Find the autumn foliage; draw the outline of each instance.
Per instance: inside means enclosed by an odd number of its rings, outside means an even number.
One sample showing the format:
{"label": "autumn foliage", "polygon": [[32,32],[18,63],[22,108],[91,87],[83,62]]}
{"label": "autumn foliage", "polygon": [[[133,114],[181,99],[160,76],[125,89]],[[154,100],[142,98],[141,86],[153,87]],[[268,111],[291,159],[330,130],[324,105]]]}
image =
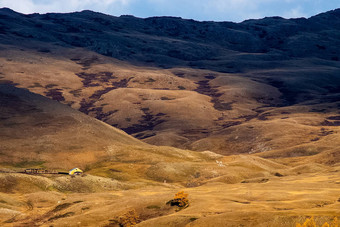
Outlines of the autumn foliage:
{"label": "autumn foliage", "polygon": [[[307,218],[305,222],[302,224],[296,224],[296,227],[318,227],[318,226],[314,220],[313,216],[312,218]],[[320,227],[339,227],[338,220],[336,216],[330,225],[326,222]]]}
{"label": "autumn foliage", "polygon": [[139,221],[139,217],[135,210],[133,209],[128,211],[125,214],[119,217],[119,222],[120,226],[125,227],[131,227],[136,225]]}
{"label": "autumn foliage", "polygon": [[188,207],[189,205],[188,194],[186,193],[183,192],[185,191],[181,191],[177,193],[176,193],[174,197],[175,198],[171,200],[166,203],[171,205],[172,206],[176,206],[180,208],[177,211]]}

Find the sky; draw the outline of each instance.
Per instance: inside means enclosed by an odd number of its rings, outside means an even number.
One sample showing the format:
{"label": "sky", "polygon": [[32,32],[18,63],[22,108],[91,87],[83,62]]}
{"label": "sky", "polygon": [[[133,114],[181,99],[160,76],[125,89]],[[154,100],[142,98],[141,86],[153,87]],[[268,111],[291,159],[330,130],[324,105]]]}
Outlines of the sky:
{"label": "sky", "polygon": [[280,16],[286,18],[309,17],[324,12],[338,8],[340,8],[340,0],[0,0],[0,8],[7,7],[19,12],[27,14],[34,13],[44,13],[53,12],[62,13],[86,10],[90,10],[116,16],[125,15],[133,15],[138,17],[165,16],[174,16],[202,21],[227,21],[240,22],[247,19],[256,19],[268,16]]}

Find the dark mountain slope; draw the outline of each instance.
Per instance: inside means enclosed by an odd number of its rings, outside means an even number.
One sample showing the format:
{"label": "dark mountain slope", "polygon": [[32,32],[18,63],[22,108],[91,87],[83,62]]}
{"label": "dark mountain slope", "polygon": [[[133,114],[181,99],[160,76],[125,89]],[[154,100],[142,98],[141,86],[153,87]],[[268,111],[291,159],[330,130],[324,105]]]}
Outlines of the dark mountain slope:
{"label": "dark mountain slope", "polygon": [[[295,74],[295,83],[306,83],[305,75],[309,77],[316,73],[328,80],[328,73],[323,70],[324,66],[333,67],[329,73],[339,75],[340,55],[339,51],[340,41],[340,9],[321,14],[307,19],[285,19],[278,17],[273,17],[256,20],[248,20],[241,23],[221,22],[200,22],[170,17],[157,17],[144,19],[127,16],[116,17],[88,11],[66,14],[39,14],[25,15],[16,13],[8,9],[1,9],[0,14],[0,29],[1,33],[0,42],[9,44],[20,45],[31,40],[37,40],[69,47],[83,47],[101,54],[140,65],[146,65],[166,68],[178,66],[196,68],[203,68],[221,72],[234,73],[245,73],[276,69],[289,67],[293,73],[297,69],[306,68],[301,77]],[[284,79],[279,79],[275,76],[263,82],[276,86],[280,84],[284,87],[279,87],[290,104],[295,101],[290,96],[297,96],[301,93],[309,93],[304,88],[299,91],[293,90],[293,95],[289,95],[291,84],[284,78],[290,76],[283,72],[279,75]],[[302,95],[304,100],[307,95]],[[321,89],[326,89],[324,85]]]}
{"label": "dark mountain slope", "polygon": [[20,89],[8,84],[0,84],[0,150],[1,164],[20,163],[25,163],[34,165],[40,163],[44,163],[55,168],[69,168],[75,165],[80,165],[84,167],[87,164],[102,160],[103,158],[107,156],[106,151],[110,146],[122,146],[133,145],[144,146],[146,145],[123,132],[104,123],[83,114],[67,106],[30,92],[24,89]]}
{"label": "dark mountain slope", "polygon": [[[266,53],[270,56],[276,54],[278,58],[297,57],[316,57],[328,60],[339,58],[338,52],[340,29],[339,30],[340,9],[321,14],[307,19],[285,19],[277,17],[266,18],[258,20],[248,20],[241,23],[221,22],[200,22],[171,17],[157,17],[144,19],[127,16],[116,17],[88,11],[66,14],[41,14],[23,15],[7,9],[1,9],[1,32],[18,40],[23,38],[49,42],[56,42],[65,45],[84,47],[102,54],[123,60],[139,61],[154,60],[158,64],[163,64],[170,66],[187,64],[191,61],[206,60],[217,58],[227,58],[226,54],[231,50],[248,53]],[[152,59],[144,59],[148,57]]]}

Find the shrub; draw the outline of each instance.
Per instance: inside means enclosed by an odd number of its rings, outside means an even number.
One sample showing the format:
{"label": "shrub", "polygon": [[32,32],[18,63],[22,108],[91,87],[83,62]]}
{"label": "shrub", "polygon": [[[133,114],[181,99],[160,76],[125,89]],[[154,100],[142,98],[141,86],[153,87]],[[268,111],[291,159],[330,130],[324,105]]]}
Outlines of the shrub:
{"label": "shrub", "polygon": [[172,206],[177,206],[179,209],[176,211],[187,208],[189,205],[188,194],[184,193],[184,191],[179,191],[181,192],[176,193],[173,199],[167,202],[166,204],[168,204]]}
{"label": "shrub", "polygon": [[[160,207],[156,205],[151,205],[146,207],[148,209],[160,209]],[[1,201],[0,200],[0,202],[1,202]]]}
{"label": "shrub", "polygon": [[119,226],[124,227],[131,227],[136,225],[139,221],[139,217],[135,210],[133,209],[128,211],[118,218]]}
{"label": "shrub", "polygon": [[296,226],[297,227],[317,227],[313,217],[309,219],[307,218],[306,220],[302,225],[298,223]]}
{"label": "shrub", "polygon": [[[302,224],[296,224],[296,227],[318,227],[315,221],[314,220],[313,216],[312,218],[307,218],[305,222]],[[338,222],[338,221],[337,217],[335,217],[332,222],[333,223],[329,224],[326,222],[320,227],[339,227]]]}

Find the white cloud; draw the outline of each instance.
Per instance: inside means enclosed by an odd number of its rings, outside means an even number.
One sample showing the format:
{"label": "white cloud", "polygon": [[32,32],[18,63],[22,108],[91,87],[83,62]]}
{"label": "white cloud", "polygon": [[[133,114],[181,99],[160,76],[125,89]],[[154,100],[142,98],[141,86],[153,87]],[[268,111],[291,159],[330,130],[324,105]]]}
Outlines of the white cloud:
{"label": "white cloud", "polygon": [[267,16],[300,17],[304,16],[307,17],[313,15],[317,12],[322,12],[327,10],[336,8],[339,4],[339,0],[329,0],[325,1],[319,0],[0,0],[0,7],[8,7],[16,11],[24,13],[31,13],[36,12],[40,13],[53,12],[69,12],[80,11],[86,9],[105,13],[113,15],[130,14],[142,17],[159,16],[179,16],[184,18],[200,20],[237,21],[238,22],[250,18],[255,19]]}
{"label": "white cloud", "polygon": [[1,0],[0,3],[0,7],[5,7],[10,8],[16,11],[23,13],[30,13],[34,12],[35,8],[35,5],[32,0],[22,0],[18,1],[8,0]]}
{"label": "white cloud", "polygon": [[[163,15],[169,15],[178,16],[186,18],[194,18],[200,20],[234,21],[239,22],[249,18],[253,19],[262,18],[266,16],[302,17],[306,15],[301,12],[303,11],[295,6],[301,3],[308,1],[316,1],[314,0],[208,0],[154,0],[145,0],[149,8],[153,7],[153,11],[163,13]],[[294,7],[294,10],[290,9]]]}
{"label": "white cloud", "polygon": [[180,16],[186,18],[194,18],[200,20],[227,20],[240,21],[246,18],[255,17],[260,18],[261,14],[258,6],[260,2],[274,1],[272,0],[208,0],[210,1],[204,0],[162,0],[146,0],[146,5],[153,9],[154,12],[159,12],[164,15],[175,16]]}
{"label": "white cloud", "polygon": [[59,0],[55,1],[37,0],[15,0],[17,1],[9,0],[0,0],[0,7],[7,7],[19,12],[27,14],[36,12],[40,13],[55,12],[70,12],[83,10],[90,9],[95,11],[106,12],[108,13],[108,8],[115,9],[114,11],[118,12],[124,8],[128,6],[131,0]]}
{"label": "white cloud", "polygon": [[252,18],[259,15],[257,5],[259,5],[254,2],[256,1],[248,0],[231,0],[227,1],[221,0],[212,0],[214,1],[209,1],[207,2],[205,11],[206,13],[211,15],[212,16],[216,15],[220,15],[220,20],[237,20],[239,21],[244,19],[242,18]]}
{"label": "white cloud", "polygon": [[246,19],[255,19],[262,18],[268,16],[280,16],[288,18],[306,17],[311,16],[306,13],[311,10],[314,1],[315,2],[320,0],[212,0],[210,1],[206,1],[204,5],[204,12],[208,18],[209,17],[217,18],[217,20],[230,20],[239,22]]}
{"label": "white cloud", "polygon": [[283,14],[282,16],[285,18],[293,18],[308,17],[304,12],[303,13],[301,7],[297,7],[292,9],[291,9]]}

